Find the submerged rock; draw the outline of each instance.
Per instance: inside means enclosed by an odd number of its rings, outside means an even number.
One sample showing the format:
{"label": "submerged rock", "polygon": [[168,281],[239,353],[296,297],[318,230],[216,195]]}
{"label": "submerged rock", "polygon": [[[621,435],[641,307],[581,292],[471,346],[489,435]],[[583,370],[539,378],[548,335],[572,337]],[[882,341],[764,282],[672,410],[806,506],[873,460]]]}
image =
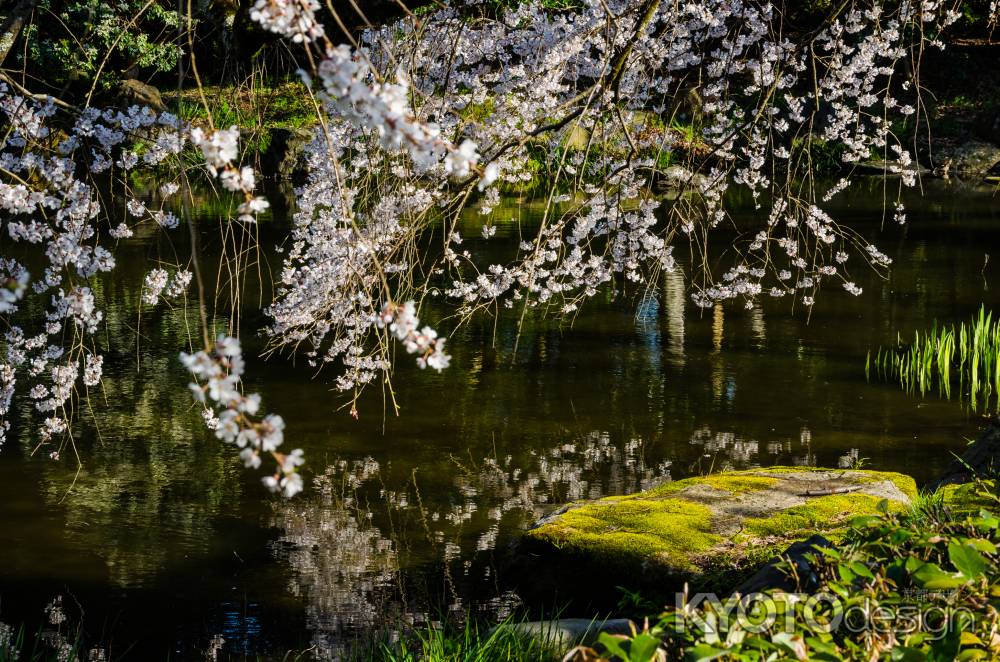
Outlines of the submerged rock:
{"label": "submerged rock", "polygon": [[980,493],[982,489],[974,483],[977,477],[991,479],[1000,471],[1000,419],[993,419],[973,443],[968,446],[960,457],[953,459],[940,477],[929,485],[928,489],[940,492],[943,503],[951,508],[971,512],[978,512],[979,508],[994,509],[998,508],[998,500],[991,498]]}
{"label": "submerged rock", "polygon": [[986,428],[973,443],[968,446],[961,456],[953,459],[940,477],[928,487],[932,489],[938,489],[948,484],[968,483],[974,479],[976,475],[991,475],[1000,468],[1000,419],[993,419]]}
{"label": "submerged rock", "polygon": [[913,479],[902,474],[872,471],[774,467],[711,475],[668,483],[643,493],[571,504],[542,519],[524,534],[520,551],[522,558],[536,565],[531,578],[545,576],[564,591],[586,578],[586,590],[606,590],[621,586],[670,594],[689,582],[694,590],[732,585],[732,571],[751,571],[789,543],[820,533],[833,540],[854,516],[876,513],[883,499],[894,510],[904,509],[917,494]]}

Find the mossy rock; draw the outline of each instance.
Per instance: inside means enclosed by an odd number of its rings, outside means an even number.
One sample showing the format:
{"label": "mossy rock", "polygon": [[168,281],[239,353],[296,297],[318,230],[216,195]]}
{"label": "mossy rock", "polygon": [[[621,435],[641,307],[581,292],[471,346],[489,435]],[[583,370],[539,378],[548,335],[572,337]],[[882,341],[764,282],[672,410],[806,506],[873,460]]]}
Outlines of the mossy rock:
{"label": "mossy rock", "polygon": [[620,586],[667,595],[689,583],[693,589],[719,589],[749,573],[790,542],[821,533],[834,541],[853,517],[875,513],[884,499],[892,510],[906,510],[917,493],[913,478],[897,473],[793,467],[771,467],[674,481],[638,494],[570,504],[535,524],[523,537],[521,550],[565,589],[565,577],[587,577],[590,586]]}
{"label": "mossy rock", "polygon": [[981,509],[992,512],[996,512],[1000,506],[997,501],[984,494],[981,487],[973,482],[957,484],[947,484],[938,489],[943,505],[952,511],[959,514],[977,515]]}

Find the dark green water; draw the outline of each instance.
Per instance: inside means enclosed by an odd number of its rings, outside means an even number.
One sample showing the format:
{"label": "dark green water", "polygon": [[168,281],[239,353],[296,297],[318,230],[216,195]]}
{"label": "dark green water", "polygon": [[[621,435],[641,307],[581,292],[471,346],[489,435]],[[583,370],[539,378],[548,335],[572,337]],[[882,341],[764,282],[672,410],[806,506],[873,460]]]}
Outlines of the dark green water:
{"label": "dark green water", "polygon": [[[0,622],[37,626],[47,603],[60,594],[72,618],[82,618],[87,637],[130,659],[201,659],[211,637],[222,634],[227,652],[272,655],[312,646],[327,655],[349,644],[358,633],[393,619],[439,618],[444,611],[501,616],[519,603],[498,571],[506,545],[529,521],[566,500],[632,492],[655,483],[721,468],[776,464],[834,465],[865,457],[867,467],[908,472],[922,482],[933,477],[983,422],[956,402],[910,397],[894,385],[865,382],[866,351],[939,321],[963,321],[984,303],[1000,312],[1000,198],[988,191],[935,184],[924,197],[907,199],[909,225],[887,228],[877,244],[896,261],[887,281],[855,264],[852,274],[865,291],[859,299],[833,288],[823,292],[809,320],[787,302],[768,301],[750,311],[735,307],[702,313],[689,303],[681,281],[668,276],[655,300],[604,292],[571,322],[531,320],[518,340],[512,319],[480,319],[458,330],[449,342],[454,366],[441,374],[420,371],[404,359],[394,383],[401,416],[385,414],[380,390],[362,397],[359,420],[352,419],[324,377],[280,359],[250,361],[249,387],[263,393],[265,407],[286,417],[288,443],[306,449],[308,490],[290,503],[273,499],[258,485],[259,474],[244,470],[233,451],[215,441],[192,406],[177,353],[198,330],[194,306],[138,312],[141,280],[154,261],[191,254],[186,235],[131,240],[118,251],[119,268],[99,288],[106,295],[108,356],[96,423],[85,407],[77,429],[82,471],[67,451],[58,462],[35,453],[31,418],[20,417],[0,459]],[[849,191],[835,215],[874,236],[882,220],[879,182]],[[468,217],[465,246],[480,252],[512,240],[514,218],[530,224],[535,208],[512,200],[496,220],[501,228],[490,244],[478,239],[482,218]],[[198,220],[203,261],[215,270],[222,243],[218,215],[206,206]],[[246,329],[263,323],[255,294],[242,302]],[[259,228],[264,246],[288,232],[279,217]],[[451,332],[430,308],[425,321]],[[258,351],[262,344],[244,331],[244,344]]]}

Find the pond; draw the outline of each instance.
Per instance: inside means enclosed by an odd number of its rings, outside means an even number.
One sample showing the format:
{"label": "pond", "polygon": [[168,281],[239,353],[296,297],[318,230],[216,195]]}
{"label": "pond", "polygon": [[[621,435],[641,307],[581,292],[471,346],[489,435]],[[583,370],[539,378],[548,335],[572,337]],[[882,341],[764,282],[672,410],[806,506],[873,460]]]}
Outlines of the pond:
{"label": "pond", "polygon": [[[195,304],[139,311],[140,283],[155,261],[190,254],[187,233],[131,239],[119,247],[117,269],[95,289],[108,300],[105,383],[92,397],[97,420],[84,402],[76,437],[82,470],[68,451],[57,461],[34,449],[31,418],[22,412],[0,459],[0,621],[37,628],[55,596],[91,639],[110,646],[113,657],[130,659],[201,658],[215,636],[229,653],[271,656],[312,646],[319,657],[332,655],[375,627],[471,613],[496,619],[520,606],[510,578],[504,575],[504,554],[520,529],[561,502],[637,491],[661,481],[727,468],[777,464],[852,465],[911,473],[919,482],[933,478],[984,422],[957,402],[907,395],[895,385],[865,381],[866,351],[933,323],[964,321],[983,304],[1000,311],[1000,200],[992,190],[931,181],[924,194],[907,197],[908,225],[896,227],[889,217],[877,243],[895,262],[887,280],[856,264],[851,273],[865,291],[856,299],[836,287],[824,291],[810,315],[785,300],[702,311],[691,304],[680,276],[665,276],[656,297],[603,291],[571,320],[529,318],[518,334],[516,315],[479,319],[459,328],[449,342],[454,366],[438,375],[402,361],[392,385],[401,412],[395,417],[378,386],[363,394],[354,420],[328,377],[279,357],[249,361],[248,388],[262,392],[265,407],[288,420],[287,440],[307,451],[307,491],[289,502],[272,498],[232,452],[207,432],[185,386],[188,380],[175,356],[198,331]],[[479,236],[483,219],[472,213],[464,221],[465,246],[474,251],[499,251],[517,241],[517,224],[537,221],[539,206],[512,198],[496,212],[497,235],[487,243]],[[834,216],[875,237],[882,223],[883,181],[856,184],[834,203]],[[221,234],[218,205],[207,204],[197,214],[200,256],[211,270],[230,235]],[[250,357],[264,347],[251,331],[266,322],[259,305],[269,294],[249,288],[240,305]],[[281,211],[259,226],[261,245],[279,242],[289,229]],[[244,254],[265,273],[280,267],[280,255]],[[423,316],[445,333],[455,326],[431,305]]]}

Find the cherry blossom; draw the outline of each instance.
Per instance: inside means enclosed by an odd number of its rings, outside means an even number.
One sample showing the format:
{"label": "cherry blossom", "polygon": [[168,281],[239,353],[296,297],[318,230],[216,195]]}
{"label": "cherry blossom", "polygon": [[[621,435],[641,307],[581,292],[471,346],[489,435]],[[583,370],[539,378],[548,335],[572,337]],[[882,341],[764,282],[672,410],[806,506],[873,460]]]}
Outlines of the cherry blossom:
{"label": "cherry blossom", "polygon": [[262,399],[258,394],[244,395],[241,391],[241,380],[245,365],[239,340],[233,337],[220,335],[212,348],[191,354],[181,353],[180,360],[195,379],[189,386],[196,399],[212,412],[209,420],[213,420],[216,438],[241,449],[239,454],[246,467],[255,469],[261,466],[261,453],[273,456],[277,466],[275,473],[264,477],[261,482],[270,490],[290,498],[302,490],[304,484],[296,469],[304,463],[302,449],[295,449],[286,455],[278,451],[284,441],[285,422],[280,415],[269,414],[257,419]]}
{"label": "cherry blossom", "polygon": [[[452,324],[480,311],[513,308],[571,313],[613,281],[615,289],[657,287],[661,274],[683,271],[675,254],[695,257],[683,274],[693,305],[708,308],[729,303],[751,307],[765,295],[812,307],[825,284],[838,296],[862,295],[847,271],[852,255],[883,273],[892,264],[887,255],[840,224],[829,203],[850,185],[849,174],[827,187],[815,184],[807,153],[818,142],[841,144],[846,169],[879,152],[906,187],[918,181],[913,153],[892,134],[893,120],[912,116],[921,105],[910,53],[931,45],[958,16],[952,2],[903,0],[890,6],[848,1],[812,34],[789,36],[782,13],[771,2],[579,0],[570,11],[551,11],[535,0],[480,13],[477,3],[440,2],[425,13],[364,30],[352,45],[332,43],[317,18],[318,0],[256,0],[249,18],[306,50],[303,94],[314,94],[321,120],[304,155],[308,178],[297,190],[291,232],[265,331],[274,347],[303,354],[308,367],[331,366],[338,389],[354,393],[393,370],[393,343],[399,343],[422,368],[449,368],[443,333],[420,323],[417,304]],[[39,252],[39,266],[29,270],[11,257],[0,258],[0,314],[7,322],[0,360],[0,442],[17,396],[42,416],[38,435],[57,444],[66,439],[78,386],[96,387],[104,370],[99,344],[104,315],[93,278],[115,268],[115,246],[142,230],[173,233],[183,220],[163,202],[188,185],[179,156],[188,145],[202,154],[203,171],[240,199],[232,223],[250,224],[269,208],[253,168],[241,164],[239,128],[187,124],[169,113],[142,108],[62,110],[50,99],[26,96],[0,82],[0,118],[9,129],[0,141],[0,212],[10,241]],[[246,467],[258,468],[269,454],[277,466],[264,485],[289,497],[302,489],[300,451],[282,454],[286,424],[277,414],[260,415],[260,396],[242,394],[243,357],[238,339],[224,335],[181,361],[196,379],[191,391],[204,405],[205,422],[220,440],[236,446]],[[545,203],[541,222],[519,226],[520,244],[503,260],[485,258],[471,251],[458,223],[465,208],[492,215],[504,189],[542,179]],[[145,306],[184,295],[194,277],[189,269],[162,264],[136,283]],[[722,256],[709,255],[706,247],[733,225],[730,191],[744,190],[759,213]],[[155,167],[166,174],[156,196],[133,190],[130,175]],[[39,328],[23,329],[12,317],[29,297],[42,312]],[[120,183],[123,197],[106,207],[93,178],[99,175]],[[493,238],[497,225],[486,217],[480,237]],[[680,113],[690,128],[681,132],[670,124]],[[906,221],[903,204],[893,204],[893,219]]]}

